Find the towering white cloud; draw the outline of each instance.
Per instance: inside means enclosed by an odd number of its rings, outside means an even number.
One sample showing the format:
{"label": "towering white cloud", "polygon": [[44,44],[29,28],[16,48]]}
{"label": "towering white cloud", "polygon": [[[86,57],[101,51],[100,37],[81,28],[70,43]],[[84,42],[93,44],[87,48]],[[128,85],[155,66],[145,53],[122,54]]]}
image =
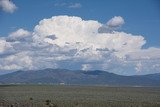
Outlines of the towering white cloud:
{"label": "towering white cloud", "polygon": [[58,38],[52,41],[52,42],[50,41],[51,44],[55,44],[61,46],[65,46],[67,42],[68,43],[76,43],[81,42],[83,43],[91,38],[92,35],[96,35],[97,31],[101,24],[96,21],[91,20],[89,21],[85,21],[78,17],[59,16],[58,16],[56,16],[49,19],[45,19],[41,21],[40,21],[39,25],[36,26],[34,30],[34,32],[35,32],[33,37],[35,41],[45,42],[44,41],[44,39],[51,35],[56,35],[54,36]]}
{"label": "towering white cloud", "polygon": [[[50,44],[52,44],[57,45],[61,47],[68,46],[71,48],[77,48],[79,51],[82,50],[86,49],[85,53],[86,52],[90,50],[89,54],[90,53],[94,52],[94,54],[98,54],[96,50],[99,49],[108,49],[109,51],[114,50],[117,56],[119,56],[123,57],[126,53],[134,51],[140,50],[141,48],[145,43],[145,41],[143,37],[141,36],[137,36],[130,34],[128,34],[123,32],[103,33],[105,34],[98,33],[98,30],[99,28],[102,24],[96,21],[91,20],[87,21],[85,21],[78,17],[59,16],[57,17],[53,17],[50,19],[45,19],[39,22],[41,23],[35,27],[34,32],[35,32],[33,38],[35,42],[42,42],[40,43],[46,42]],[[47,37],[54,34],[57,39],[51,39]],[[80,53],[83,54],[84,54],[84,52]]]}
{"label": "towering white cloud", "polygon": [[2,8],[2,10],[6,12],[13,13],[17,8],[15,4],[10,0],[0,0],[0,8]]}
{"label": "towering white cloud", "polygon": [[[26,30],[20,29],[15,32],[10,34],[5,40],[3,39],[1,43],[0,48],[1,53],[11,48],[13,50],[6,54],[2,54],[0,58],[0,70],[23,69],[32,69],[55,68],[82,69],[84,70],[95,69],[99,69],[121,74],[136,74],[138,70],[140,74],[156,72],[159,72],[160,68],[158,65],[160,62],[160,53],[159,48],[154,48],[142,49],[142,47],[146,42],[143,36],[139,35],[134,35],[123,32],[114,31],[110,32],[106,32],[102,33],[98,31],[102,24],[97,21],[91,20],[84,20],[79,17],[71,16],[55,16],[48,19],[44,19],[40,21],[38,25],[36,25],[32,33]],[[117,21],[116,22],[114,18],[109,21],[110,25],[114,25],[114,27],[123,25],[121,21]],[[21,60],[17,57],[21,55]],[[113,24],[114,21],[117,24]],[[13,39],[11,42],[11,38]],[[4,47],[7,46],[8,48]],[[9,44],[7,45],[3,44]]]}

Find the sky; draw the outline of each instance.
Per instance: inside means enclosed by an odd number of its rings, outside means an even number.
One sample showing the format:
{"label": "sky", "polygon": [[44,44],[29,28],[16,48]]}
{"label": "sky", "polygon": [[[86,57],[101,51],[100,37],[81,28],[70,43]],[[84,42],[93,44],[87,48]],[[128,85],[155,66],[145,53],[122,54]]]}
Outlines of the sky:
{"label": "sky", "polygon": [[137,75],[155,73],[160,73],[160,1],[158,0],[86,0],[0,0],[0,74],[12,71],[21,70],[31,70],[49,68],[81,69],[84,70],[93,70],[97,69],[124,75]]}

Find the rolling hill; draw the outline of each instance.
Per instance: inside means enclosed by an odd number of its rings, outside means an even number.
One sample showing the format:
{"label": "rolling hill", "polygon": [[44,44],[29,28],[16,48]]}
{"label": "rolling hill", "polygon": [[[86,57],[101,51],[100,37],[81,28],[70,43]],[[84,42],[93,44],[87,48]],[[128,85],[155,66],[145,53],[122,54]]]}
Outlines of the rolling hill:
{"label": "rolling hill", "polygon": [[45,69],[43,70],[22,71],[18,71],[0,76],[0,83],[3,84],[25,83],[28,84],[57,84],[82,85],[100,85],[119,86],[160,86],[160,75],[159,73],[155,74],[142,75],[134,76],[124,76],[111,73],[104,71],[97,70],[91,71],[74,70],[60,69]]}

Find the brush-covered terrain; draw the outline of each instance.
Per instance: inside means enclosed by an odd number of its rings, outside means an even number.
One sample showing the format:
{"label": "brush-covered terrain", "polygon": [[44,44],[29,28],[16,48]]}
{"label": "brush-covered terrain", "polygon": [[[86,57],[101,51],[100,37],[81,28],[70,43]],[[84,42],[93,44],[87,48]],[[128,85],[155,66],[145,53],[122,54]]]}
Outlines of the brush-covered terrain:
{"label": "brush-covered terrain", "polygon": [[158,87],[117,87],[97,86],[90,86],[62,85],[0,85],[0,107],[160,107],[160,88]]}

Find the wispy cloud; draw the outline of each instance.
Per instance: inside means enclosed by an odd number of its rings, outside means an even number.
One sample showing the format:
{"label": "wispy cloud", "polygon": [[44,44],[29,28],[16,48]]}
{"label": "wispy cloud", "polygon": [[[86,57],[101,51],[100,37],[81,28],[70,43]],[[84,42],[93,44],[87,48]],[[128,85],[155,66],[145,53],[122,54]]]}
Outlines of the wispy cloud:
{"label": "wispy cloud", "polygon": [[57,7],[63,7],[77,9],[82,7],[83,6],[79,3],[68,3],[62,2],[64,3],[55,3],[54,6]]}
{"label": "wispy cloud", "polygon": [[63,2],[64,3],[55,3],[54,6],[57,7],[63,7],[67,6],[67,3]]}
{"label": "wispy cloud", "polygon": [[83,6],[79,3],[74,3],[72,4],[71,4],[67,7],[72,8],[81,8]]}

